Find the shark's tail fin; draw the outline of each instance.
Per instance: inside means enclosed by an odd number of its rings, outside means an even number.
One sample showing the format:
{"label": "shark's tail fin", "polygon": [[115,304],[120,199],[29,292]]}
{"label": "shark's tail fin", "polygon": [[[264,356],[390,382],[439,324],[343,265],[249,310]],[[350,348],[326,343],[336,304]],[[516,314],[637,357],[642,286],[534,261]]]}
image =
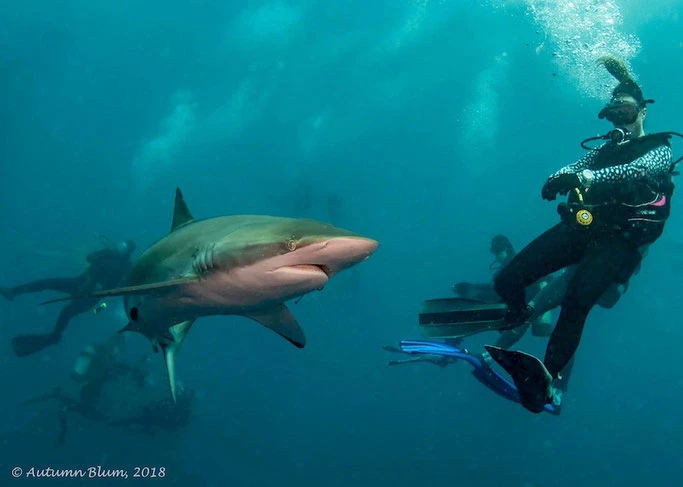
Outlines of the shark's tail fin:
{"label": "shark's tail fin", "polygon": [[172,399],[175,404],[177,399],[176,390],[176,378],[175,367],[176,357],[194,321],[195,320],[189,320],[170,327],[168,336],[160,338],[160,345],[164,354],[164,358],[166,366]]}

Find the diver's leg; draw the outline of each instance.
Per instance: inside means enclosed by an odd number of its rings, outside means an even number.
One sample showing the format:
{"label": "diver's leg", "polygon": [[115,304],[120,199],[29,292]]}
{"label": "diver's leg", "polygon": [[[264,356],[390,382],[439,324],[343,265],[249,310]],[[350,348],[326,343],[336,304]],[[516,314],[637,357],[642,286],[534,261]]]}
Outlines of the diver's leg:
{"label": "diver's leg", "polygon": [[67,413],[77,410],[79,405],[78,401],[63,394],[58,388],[53,397],[60,403],[58,414],[59,428],[58,437],[56,441],[57,445],[63,445],[66,439],[68,428]]}
{"label": "diver's leg", "polygon": [[610,309],[614,307],[620,299],[625,289],[625,285],[618,283],[612,283],[602,295],[597,303],[598,306],[606,309]]}
{"label": "diver's leg", "polygon": [[532,309],[533,313],[530,319],[533,336],[542,337],[547,337],[551,336],[554,326],[552,315],[552,310],[560,306],[564,297],[569,281],[574,274],[576,266],[572,265],[556,273],[552,279],[546,281],[539,289],[529,302]]}
{"label": "diver's leg", "polygon": [[[510,330],[503,332],[495,344],[495,346],[505,349],[509,349],[520,340],[527,331],[530,325],[536,328],[537,322],[543,318],[545,314],[557,307],[560,306],[565,295],[568,283],[575,270],[575,266],[571,266],[566,269],[561,271],[549,281],[546,285],[542,287],[529,303],[533,310],[533,313],[526,324],[520,326]],[[549,331],[542,336],[550,336]],[[539,335],[535,330],[533,335]]]}
{"label": "diver's leg", "polygon": [[68,430],[67,412],[67,408],[64,406],[60,406],[58,413],[59,428],[56,443],[59,446],[63,445],[65,442]]}
{"label": "diver's leg", "polygon": [[650,244],[646,244],[638,249],[638,254],[634,254],[630,260],[624,265],[615,280],[602,295],[596,304],[602,308],[611,309],[616,305],[628,288],[630,278],[639,271],[642,259],[647,252]]}
{"label": "diver's leg", "polygon": [[508,306],[508,315],[505,320],[512,322],[518,322],[528,318],[528,309],[526,303],[525,288],[545,276],[577,262],[583,253],[588,238],[587,233],[578,231],[564,223],[560,223],[543,233],[518,253],[508,265],[502,269],[495,280],[495,289]]}
{"label": "diver's leg", "polygon": [[561,370],[560,377],[554,382],[554,387],[563,393],[567,392],[569,381],[573,367],[575,363],[575,354],[569,361],[565,367]]}
{"label": "diver's leg", "polygon": [[568,389],[568,385],[573,367],[575,363],[576,356],[574,354],[562,371],[561,371],[557,380],[555,380],[553,384],[552,401],[558,414],[560,413],[564,400],[564,396]]}
{"label": "diver's leg", "polygon": [[10,288],[11,294],[15,297],[22,294],[49,291],[56,291],[68,294],[76,294],[80,289],[82,281],[80,277],[72,277],[68,278],[53,278],[37,280]]}
{"label": "diver's leg", "polygon": [[543,287],[539,291],[531,300],[529,304],[533,306],[534,312],[531,319],[539,318],[545,313],[554,309],[561,305],[567,290],[568,284],[575,272],[577,266],[571,266],[558,273]]}
{"label": "diver's leg", "polygon": [[97,303],[97,299],[82,299],[73,301],[63,308],[54,327],[52,334],[60,338],[62,334],[68,326],[71,319],[92,309]]}
{"label": "diver's leg", "polygon": [[546,352],[544,363],[548,371],[555,380],[558,376],[559,372],[565,367],[575,352],[579,344],[586,318],[591,309],[622,270],[623,266],[629,263],[633,258],[633,254],[639,252],[633,244],[621,238],[611,238],[602,240],[587,250],[577,267],[576,272],[570,281],[567,289],[558,321],[549,342]]}
{"label": "diver's leg", "polygon": [[23,357],[31,355],[40,351],[49,346],[59,343],[63,332],[68,326],[71,319],[79,314],[88,311],[98,300],[84,299],[71,302],[62,309],[52,332],[44,334],[33,334],[19,335],[13,338],[11,343],[15,355],[19,357]]}

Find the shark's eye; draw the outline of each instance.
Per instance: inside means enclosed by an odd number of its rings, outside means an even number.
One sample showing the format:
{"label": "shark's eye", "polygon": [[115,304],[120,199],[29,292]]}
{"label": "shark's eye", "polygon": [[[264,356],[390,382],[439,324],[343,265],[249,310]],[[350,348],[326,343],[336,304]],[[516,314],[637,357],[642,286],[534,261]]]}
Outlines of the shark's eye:
{"label": "shark's eye", "polygon": [[133,307],[130,309],[130,313],[129,313],[131,320],[136,321],[138,320],[138,315],[139,311],[137,307]]}
{"label": "shark's eye", "polygon": [[297,246],[297,244],[295,240],[294,239],[290,239],[287,243],[287,248],[291,251],[292,251],[296,250]]}

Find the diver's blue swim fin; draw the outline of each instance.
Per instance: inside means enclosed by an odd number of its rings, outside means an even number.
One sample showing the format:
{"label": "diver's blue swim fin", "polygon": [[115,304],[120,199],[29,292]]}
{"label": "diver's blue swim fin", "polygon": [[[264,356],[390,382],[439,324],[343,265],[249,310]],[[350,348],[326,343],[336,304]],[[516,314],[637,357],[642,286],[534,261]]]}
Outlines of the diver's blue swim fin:
{"label": "diver's blue swim fin", "polygon": [[[469,353],[463,349],[438,342],[415,340],[404,340],[400,342],[400,347],[404,352],[412,354],[422,354],[443,355],[461,359],[472,365],[474,369],[472,372],[473,376],[484,385],[497,394],[511,401],[521,403],[519,392],[515,385],[492,368],[478,356]],[[555,415],[559,415],[560,409],[552,404],[545,404],[542,409],[551,414]]]}
{"label": "diver's blue swim fin", "polygon": [[545,366],[540,360],[532,355],[518,351],[511,351],[489,345],[484,346],[493,359],[507,371],[513,379],[522,405],[531,412],[538,413],[543,411],[545,406],[552,398],[552,378]]}
{"label": "diver's blue swim fin", "polygon": [[443,298],[424,301],[421,305],[419,315],[419,330],[424,337],[429,338],[463,337],[486,331],[510,329],[510,324],[504,320],[507,309],[505,303],[494,303],[466,298]]}

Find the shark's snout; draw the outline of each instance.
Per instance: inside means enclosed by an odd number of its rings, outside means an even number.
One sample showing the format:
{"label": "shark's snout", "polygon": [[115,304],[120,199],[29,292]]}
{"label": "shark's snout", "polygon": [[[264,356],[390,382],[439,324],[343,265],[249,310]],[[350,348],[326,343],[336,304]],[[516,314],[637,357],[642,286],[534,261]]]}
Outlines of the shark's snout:
{"label": "shark's snout", "polygon": [[329,277],[343,270],[353,266],[365,260],[377,250],[379,243],[372,239],[366,238],[344,237],[336,237],[323,242],[318,252],[314,255],[312,264],[319,266]]}

